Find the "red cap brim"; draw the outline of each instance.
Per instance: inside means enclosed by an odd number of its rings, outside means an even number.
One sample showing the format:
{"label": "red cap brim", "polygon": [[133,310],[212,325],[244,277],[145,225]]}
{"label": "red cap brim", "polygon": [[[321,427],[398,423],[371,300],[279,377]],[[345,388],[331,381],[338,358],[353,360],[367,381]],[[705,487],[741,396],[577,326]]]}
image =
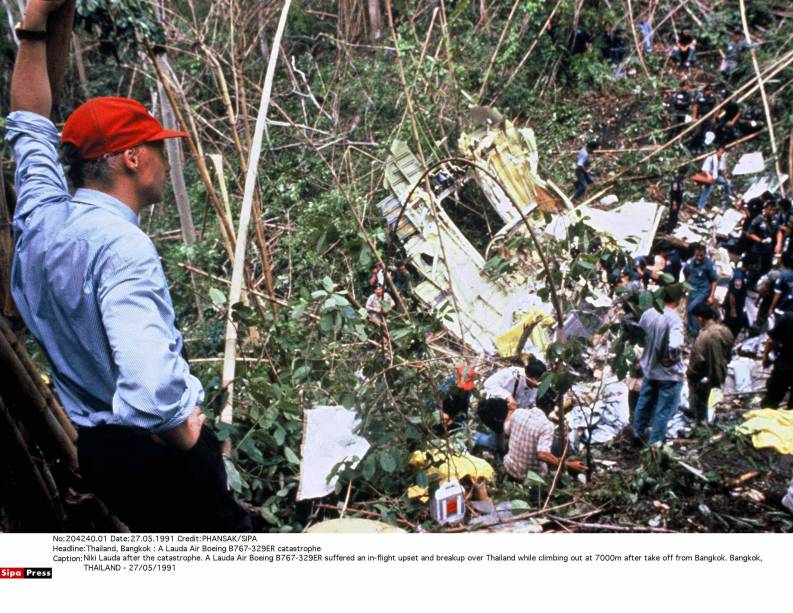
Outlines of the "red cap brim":
{"label": "red cap brim", "polygon": [[185,132],[164,129],[152,136],[146,139],[145,142],[154,142],[163,140],[171,138],[187,138],[189,135]]}

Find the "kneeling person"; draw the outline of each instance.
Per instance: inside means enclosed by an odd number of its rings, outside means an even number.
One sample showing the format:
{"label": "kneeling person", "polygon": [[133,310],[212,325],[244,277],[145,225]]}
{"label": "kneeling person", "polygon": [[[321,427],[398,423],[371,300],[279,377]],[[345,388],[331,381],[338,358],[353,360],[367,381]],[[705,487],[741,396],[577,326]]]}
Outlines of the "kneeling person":
{"label": "kneeling person", "polygon": [[[538,399],[537,407],[511,410],[505,424],[504,432],[509,436],[508,452],[504,459],[504,466],[508,474],[514,479],[522,482],[530,470],[542,476],[548,473],[548,465],[559,465],[561,450],[554,448],[555,425],[548,417],[555,405],[555,394],[547,393]],[[565,467],[578,472],[586,472],[586,467],[581,461],[565,461]]]}

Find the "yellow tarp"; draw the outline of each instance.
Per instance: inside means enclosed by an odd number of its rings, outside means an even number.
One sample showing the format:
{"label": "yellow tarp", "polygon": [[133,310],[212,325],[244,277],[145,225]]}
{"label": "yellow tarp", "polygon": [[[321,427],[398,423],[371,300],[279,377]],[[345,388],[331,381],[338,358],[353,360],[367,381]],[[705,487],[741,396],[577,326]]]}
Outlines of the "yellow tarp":
{"label": "yellow tarp", "polygon": [[508,357],[514,355],[517,349],[517,345],[523,332],[525,326],[537,322],[529,337],[531,344],[544,352],[548,346],[549,340],[546,331],[546,327],[554,325],[554,320],[549,316],[538,309],[533,309],[521,316],[518,322],[506,332],[500,335],[494,339],[498,354],[503,357]]}
{"label": "yellow tarp", "polygon": [[[450,479],[461,479],[468,476],[475,481],[480,478],[491,482],[495,476],[495,471],[487,461],[469,454],[454,454],[450,455],[440,450],[414,451],[409,458],[409,464],[419,470],[423,470],[432,481],[437,481],[441,484]],[[426,487],[416,485],[409,488],[407,493],[410,498],[419,498],[426,499],[428,491]]]}
{"label": "yellow tarp", "polygon": [[793,411],[769,409],[761,409],[747,412],[743,416],[745,420],[743,424],[737,426],[736,430],[740,433],[752,436],[753,445],[757,448],[771,447],[783,454],[793,454]]}

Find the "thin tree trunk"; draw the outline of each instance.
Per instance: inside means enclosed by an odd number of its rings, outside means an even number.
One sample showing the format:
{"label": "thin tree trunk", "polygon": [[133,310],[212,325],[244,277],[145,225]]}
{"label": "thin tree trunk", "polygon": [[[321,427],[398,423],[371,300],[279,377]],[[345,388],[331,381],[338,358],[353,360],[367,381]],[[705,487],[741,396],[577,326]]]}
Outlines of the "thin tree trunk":
{"label": "thin tree trunk", "polygon": [[5,181],[4,174],[0,171],[0,314],[12,319],[19,319],[10,289],[10,274],[14,248],[14,242],[12,236],[12,221],[6,197]]}
{"label": "thin tree trunk", "polygon": [[[165,147],[170,169],[171,183],[180,221],[180,226],[183,240],[186,245],[192,245],[197,238],[184,175],[184,156],[180,139],[173,138],[165,140]],[[170,130],[177,130],[178,126],[173,109],[163,87],[162,83],[158,83],[157,88],[163,126]],[[163,71],[169,70],[167,56],[160,55],[156,57]]]}
{"label": "thin tree trunk", "polygon": [[74,51],[74,55],[73,55],[80,85],[81,94],[86,99],[89,97],[87,75],[83,58],[81,44],[79,38],[76,33],[72,33],[72,43]]}
{"label": "thin tree trunk", "polygon": [[793,182],[793,130],[792,128],[790,134],[788,148],[789,146],[788,157],[788,163],[789,167],[788,170],[789,180]]}
{"label": "thin tree trunk", "polygon": [[48,16],[47,29],[48,35],[46,53],[48,74],[52,95],[52,110],[56,110],[60,100],[67,62],[63,60],[64,56],[68,56],[69,44],[71,40],[72,27],[75,11],[75,0],[68,0]]}
{"label": "thin tree trunk", "polygon": [[479,92],[477,96],[477,101],[480,101],[487,85],[490,74],[503,42],[510,28],[515,12],[521,0],[516,0],[513,4],[496,46],[491,56],[481,84]]}
{"label": "thin tree trunk", "polygon": [[633,37],[636,49],[642,69],[648,79],[650,74],[645,63],[644,58],[642,44],[640,40],[636,29],[634,17],[632,0],[628,0],[629,18]]}
{"label": "thin tree trunk", "polygon": [[263,59],[268,59],[270,54],[266,31],[267,23],[267,13],[266,8],[267,4],[267,0],[260,0],[257,11],[257,15],[259,30],[258,42],[259,44],[259,49]]}
{"label": "thin tree trunk", "polygon": [[367,0],[368,4],[369,23],[370,35],[371,40],[376,41],[382,37],[383,21],[380,0]]}

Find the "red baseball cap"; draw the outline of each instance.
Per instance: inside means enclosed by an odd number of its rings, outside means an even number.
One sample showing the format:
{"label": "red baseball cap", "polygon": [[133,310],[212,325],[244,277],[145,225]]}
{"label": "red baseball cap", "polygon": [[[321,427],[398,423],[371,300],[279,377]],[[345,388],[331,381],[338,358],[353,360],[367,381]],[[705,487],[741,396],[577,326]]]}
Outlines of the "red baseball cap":
{"label": "red baseball cap", "polygon": [[61,137],[62,142],[75,145],[81,157],[87,160],[97,159],[103,155],[117,153],[143,143],[178,137],[188,137],[186,132],[165,129],[156,118],[152,116],[142,104],[132,99],[116,97],[100,97],[91,99],[80,106],[67,118]]}

